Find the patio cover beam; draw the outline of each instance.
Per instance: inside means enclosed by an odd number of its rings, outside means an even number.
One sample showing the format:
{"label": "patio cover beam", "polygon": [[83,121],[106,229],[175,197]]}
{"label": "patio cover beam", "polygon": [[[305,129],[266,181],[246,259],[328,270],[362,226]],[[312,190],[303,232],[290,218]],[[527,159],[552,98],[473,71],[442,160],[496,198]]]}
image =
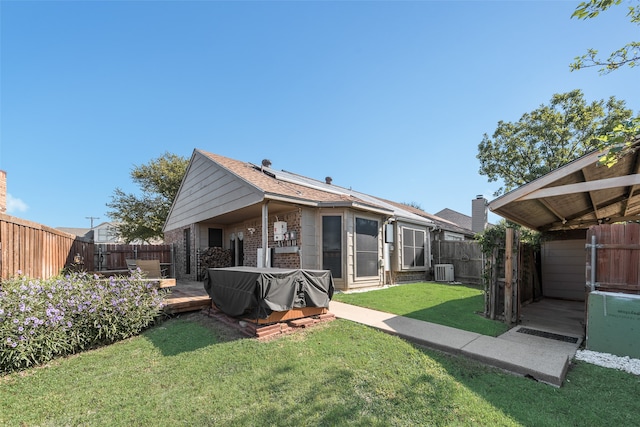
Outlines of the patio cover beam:
{"label": "patio cover beam", "polygon": [[625,186],[632,186],[640,184],[640,174],[633,174],[624,176],[609,178],[593,181],[539,189],[525,195],[517,200],[529,200],[566,195],[584,192],[614,188]]}
{"label": "patio cover beam", "polygon": [[[628,191],[627,196],[625,202],[624,200],[623,216],[627,216],[629,213],[629,203],[635,192],[639,188],[637,184],[631,186]],[[640,174],[640,155],[636,154],[634,167],[633,169],[636,174]]]}

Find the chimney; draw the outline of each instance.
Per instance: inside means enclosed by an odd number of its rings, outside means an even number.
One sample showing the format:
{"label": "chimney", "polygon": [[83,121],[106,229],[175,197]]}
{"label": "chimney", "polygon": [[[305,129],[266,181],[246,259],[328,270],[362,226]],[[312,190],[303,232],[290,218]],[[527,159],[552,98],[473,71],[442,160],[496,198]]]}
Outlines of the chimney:
{"label": "chimney", "polygon": [[0,170],[0,213],[5,213],[7,208],[7,193],[6,176],[6,172],[2,170]]}
{"label": "chimney", "polygon": [[488,201],[481,195],[477,195],[475,199],[472,202],[472,229],[475,233],[479,233],[483,231],[487,228],[488,222]]}

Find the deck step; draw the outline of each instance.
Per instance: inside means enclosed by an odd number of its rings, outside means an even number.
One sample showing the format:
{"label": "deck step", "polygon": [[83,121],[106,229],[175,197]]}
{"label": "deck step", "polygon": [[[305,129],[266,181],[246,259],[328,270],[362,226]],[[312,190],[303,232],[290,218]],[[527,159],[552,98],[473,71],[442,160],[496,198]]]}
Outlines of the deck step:
{"label": "deck step", "polygon": [[168,299],[164,308],[164,312],[168,314],[174,314],[192,311],[196,311],[208,308],[211,306],[211,299],[208,297],[186,297],[188,298],[174,299]]}

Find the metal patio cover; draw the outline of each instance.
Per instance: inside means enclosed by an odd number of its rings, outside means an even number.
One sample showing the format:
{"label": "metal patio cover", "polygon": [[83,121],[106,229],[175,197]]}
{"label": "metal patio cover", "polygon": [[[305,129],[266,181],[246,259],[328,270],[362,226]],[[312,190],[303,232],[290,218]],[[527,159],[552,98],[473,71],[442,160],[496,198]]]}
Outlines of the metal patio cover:
{"label": "metal patio cover", "polygon": [[[490,202],[489,210],[509,220],[538,231],[549,231],[585,229],[593,225],[635,220],[640,220],[640,155],[637,151],[622,157],[612,168],[597,164],[602,152],[592,152],[504,195]],[[634,146],[640,146],[640,140]]]}

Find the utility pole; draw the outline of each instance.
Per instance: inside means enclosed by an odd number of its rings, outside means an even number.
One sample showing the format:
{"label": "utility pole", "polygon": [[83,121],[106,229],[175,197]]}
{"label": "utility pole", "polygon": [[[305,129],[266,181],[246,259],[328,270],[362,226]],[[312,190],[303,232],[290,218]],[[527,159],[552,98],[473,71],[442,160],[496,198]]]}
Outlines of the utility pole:
{"label": "utility pole", "polygon": [[94,227],[94,219],[99,219],[99,217],[98,217],[89,216],[84,218],[89,219],[90,219],[91,223],[91,229],[95,228]]}

